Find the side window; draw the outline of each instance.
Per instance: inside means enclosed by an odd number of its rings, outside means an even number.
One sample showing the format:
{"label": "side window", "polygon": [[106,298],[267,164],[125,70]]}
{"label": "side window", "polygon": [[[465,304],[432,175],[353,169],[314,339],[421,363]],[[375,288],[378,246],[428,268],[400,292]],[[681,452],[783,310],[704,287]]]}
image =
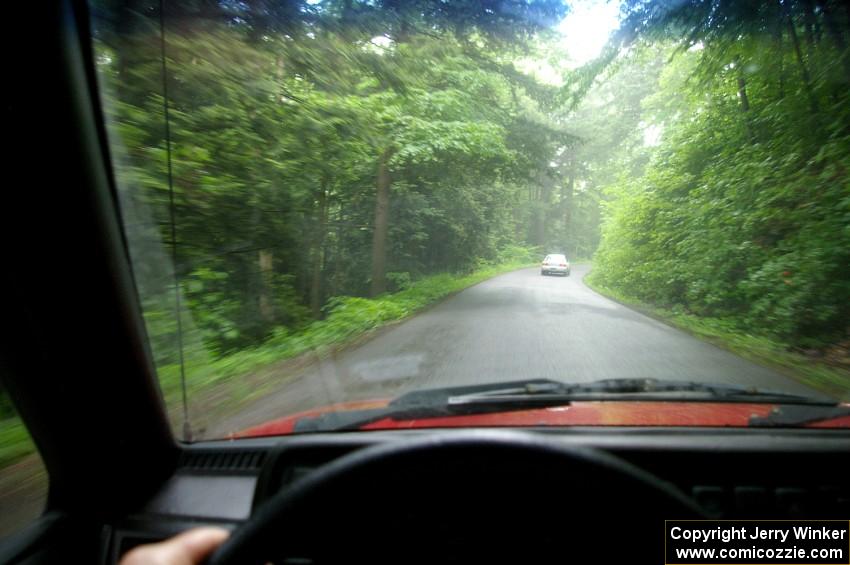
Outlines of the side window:
{"label": "side window", "polygon": [[16,532],[37,518],[44,511],[48,483],[46,470],[26,427],[17,415],[5,390],[0,386],[0,509],[0,540]]}

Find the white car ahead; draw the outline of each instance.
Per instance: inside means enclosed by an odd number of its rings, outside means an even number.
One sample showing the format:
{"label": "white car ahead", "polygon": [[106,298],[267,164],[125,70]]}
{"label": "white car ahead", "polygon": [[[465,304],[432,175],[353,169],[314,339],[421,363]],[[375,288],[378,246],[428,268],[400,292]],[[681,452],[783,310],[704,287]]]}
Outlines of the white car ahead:
{"label": "white car ahead", "polygon": [[570,264],[564,254],[550,254],[545,257],[541,265],[541,275],[556,274],[560,274],[564,276],[570,276]]}

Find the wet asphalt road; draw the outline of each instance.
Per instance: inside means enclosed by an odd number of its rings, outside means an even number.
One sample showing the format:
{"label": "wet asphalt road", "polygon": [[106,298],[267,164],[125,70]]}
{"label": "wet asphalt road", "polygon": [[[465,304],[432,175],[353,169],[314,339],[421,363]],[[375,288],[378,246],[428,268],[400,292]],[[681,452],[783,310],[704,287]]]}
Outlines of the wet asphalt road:
{"label": "wet asphalt road", "polygon": [[366,344],[310,367],[249,407],[206,431],[206,437],[218,437],[300,410],[348,400],[392,396],[415,389],[538,378],[583,382],[607,378],[650,378],[736,384],[804,394],[816,394],[811,389],[768,368],[762,367],[647,317],[595,293],[581,282],[589,266],[577,265],[569,277],[541,276],[538,269],[525,269],[499,276],[470,288],[411,319],[386,330]]}

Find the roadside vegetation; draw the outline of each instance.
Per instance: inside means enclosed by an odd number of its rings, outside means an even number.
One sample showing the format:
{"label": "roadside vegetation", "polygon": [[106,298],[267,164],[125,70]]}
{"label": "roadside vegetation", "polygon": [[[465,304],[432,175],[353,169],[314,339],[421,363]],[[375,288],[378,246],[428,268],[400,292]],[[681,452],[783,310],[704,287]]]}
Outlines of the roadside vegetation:
{"label": "roadside vegetation", "polygon": [[[247,396],[249,389],[241,386],[243,380],[259,369],[307,354],[311,359],[331,353],[365,337],[373,330],[404,319],[452,294],[500,274],[538,264],[540,253],[538,249],[513,247],[502,252],[497,263],[481,262],[478,268],[467,274],[442,273],[403,283],[398,291],[373,297],[336,297],[328,302],[324,319],[314,321],[300,330],[293,332],[281,329],[260,345],[219,357],[212,357],[201,343],[186,348],[184,360],[189,396],[192,397],[223,383],[228,384],[229,409],[233,409],[240,400],[239,396]],[[168,407],[179,407],[181,391],[179,363],[158,366],[160,384]],[[252,380],[252,387],[268,384]]]}
{"label": "roadside vegetation", "polygon": [[32,453],[35,449],[31,439],[23,423],[17,417],[11,416],[0,420],[0,468],[3,468],[23,457]]}
{"label": "roadside vegetation", "polygon": [[644,100],[644,114],[664,132],[639,174],[625,171],[606,189],[602,238],[589,282],[634,303],[639,302],[660,309],[667,318],[703,336],[718,337],[739,352],[760,351],[760,358],[802,369],[802,375],[850,397],[850,324],[850,63],[848,27],[838,20],[850,14],[845,3],[784,1],[761,5],[684,3],[671,11],[648,14],[638,10],[632,17],[636,33],[671,47],[671,57],[660,76],[656,92]]}
{"label": "roadside vegetation", "polygon": [[837,344],[825,352],[814,355],[788,349],[787,345],[770,336],[753,334],[742,330],[736,321],[694,315],[677,306],[664,308],[644,302],[632,296],[596,283],[593,276],[585,276],[585,283],[594,290],[603,295],[642,313],[764,366],[768,366],[834,398],[850,403],[850,358],[848,354],[850,343]]}

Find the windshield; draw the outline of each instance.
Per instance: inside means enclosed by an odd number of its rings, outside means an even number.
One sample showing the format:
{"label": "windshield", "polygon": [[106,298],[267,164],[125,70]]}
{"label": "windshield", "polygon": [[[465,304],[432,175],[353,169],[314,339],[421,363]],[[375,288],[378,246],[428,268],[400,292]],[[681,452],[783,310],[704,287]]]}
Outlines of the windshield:
{"label": "windshield", "polygon": [[761,425],[785,405],[804,409],[776,420],[784,425],[850,425],[841,402],[850,400],[850,26],[850,7],[836,0],[752,3],[545,0],[496,2],[319,0],[166,2],[140,1],[90,3],[96,71],[124,230],[160,386],[174,429],[184,440],[311,431],[430,425]]}

